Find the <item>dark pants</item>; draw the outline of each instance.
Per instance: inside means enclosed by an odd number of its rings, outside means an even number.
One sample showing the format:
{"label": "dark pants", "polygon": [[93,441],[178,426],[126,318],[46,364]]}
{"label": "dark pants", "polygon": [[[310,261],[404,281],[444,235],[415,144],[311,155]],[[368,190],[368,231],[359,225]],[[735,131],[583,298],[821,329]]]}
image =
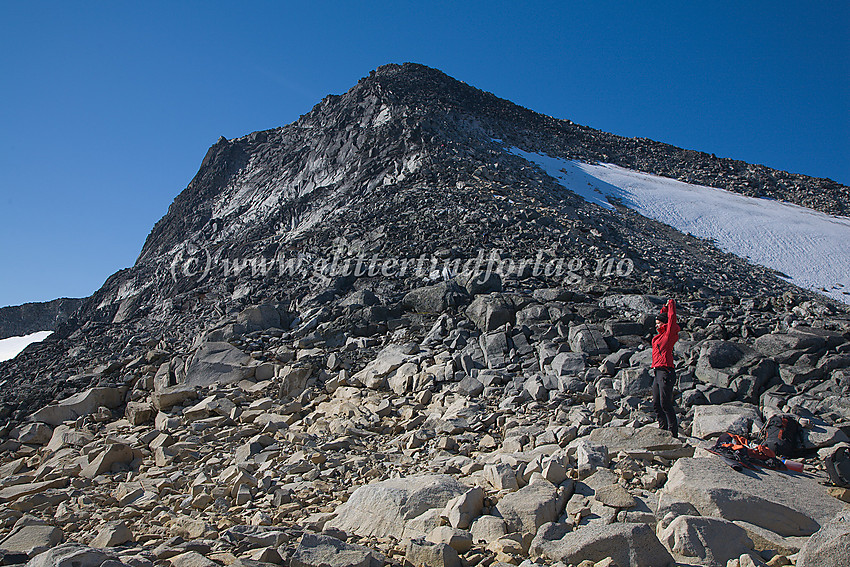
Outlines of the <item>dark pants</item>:
{"label": "dark pants", "polygon": [[676,414],[673,402],[673,389],[676,382],[676,376],[675,371],[671,368],[659,367],[655,369],[655,378],[652,387],[653,405],[660,428],[670,431],[674,436],[678,436],[678,426]]}

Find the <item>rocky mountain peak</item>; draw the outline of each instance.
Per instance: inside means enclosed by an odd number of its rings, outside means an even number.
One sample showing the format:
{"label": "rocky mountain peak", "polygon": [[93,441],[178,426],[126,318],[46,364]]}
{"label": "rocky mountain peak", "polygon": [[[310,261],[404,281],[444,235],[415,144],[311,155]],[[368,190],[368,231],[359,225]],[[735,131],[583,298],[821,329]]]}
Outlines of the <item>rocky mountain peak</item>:
{"label": "rocky mountain peak", "polygon": [[[135,265],[113,275],[45,340],[0,367],[0,563],[6,564],[154,567],[412,565],[429,567],[550,564],[589,566],[730,565],[837,565],[847,551],[833,542],[847,538],[848,490],[826,486],[825,458],[850,438],[850,317],[845,307],[791,285],[774,273],[616,204],[607,208],[585,201],[515,150],[575,160],[601,161],[750,194],[776,195],[824,210],[842,210],[850,203],[844,186],[639,139],[622,138],[529,111],[418,64],[381,66],[343,95],[327,97],[293,124],[213,144],[195,176],[151,232]],[[804,475],[763,468],[744,475],[707,450],[723,432],[753,436],[778,413],[807,418],[809,425],[799,442]],[[674,352],[679,439],[654,426],[651,359],[655,315],[668,298],[675,298],[681,332]]]}

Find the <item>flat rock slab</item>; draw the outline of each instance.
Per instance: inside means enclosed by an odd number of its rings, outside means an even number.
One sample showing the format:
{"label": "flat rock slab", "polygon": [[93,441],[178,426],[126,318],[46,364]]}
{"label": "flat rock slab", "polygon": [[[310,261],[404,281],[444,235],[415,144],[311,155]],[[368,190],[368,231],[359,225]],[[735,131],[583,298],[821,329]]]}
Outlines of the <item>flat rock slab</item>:
{"label": "flat rock slab", "polygon": [[758,408],[751,404],[734,402],[720,405],[695,406],[692,429],[692,436],[705,439],[716,437],[725,432],[733,433],[750,437],[751,431],[761,429],[763,423]]}
{"label": "flat rock slab", "polygon": [[0,503],[10,502],[19,498],[42,492],[48,489],[57,488],[65,488],[69,483],[69,478],[60,478],[54,480],[10,486],[0,490]]}
{"label": "flat rock slab", "polygon": [[610,557],[618,565],[634,567],[667,567],[675,565],[675,561],[667,549],[663,546],[650,526],[642,523],[614,523],[606,525],[589,525],[568,533],[557,539],[546,539],[550,532],[558,533],[558,528],[546,529],[555,525],[544,526],[532,542],[530,552],[533,557],[542,557],[551,561],[559,561],[570,564],[577,564],[585,560],[598,562]]}
{"label": "flat rock slab", "polygon": [[622,451],[657,451],[679,449],[686,446],[684,442],[672,436],[668,431],[660,429],[654,426],[645,426],[637,429],[630,427],[602,427],[594,429],[589,435],[589,440],[593,443],[606,446],[610,454]]}
{"label": "flat rock slab", "polygon": [[817,449],[834,446],[840,443],[850,442],[850,438],[840,429],[823,424],[815,424],[810,427],[803,429],[803,440],[805,449]]}
{"label": "flat rock slab", "polygon": [[465,493],[469,488],[448,475],[425,475],[385,480],[363,486],[354,491],[346,503],[339,507],[336,512],[337,516],[328,522],[326,527],[332,527],[364,537],[386,537],[390,536],[401,539],[406,522],[433,508],[443,509],[450,500]]}
{"label": "flat rock slab", "polygon": [[64,536],[62,530],[56,527],[48,525],[23,525],[13,529],[11,533],[0,542],[0,550],[15,553],[22,553],[32,557],[62,543]]}
{"label": "flat rock slab", "polygon": [[77,544],[65,544],[53,548],[36,556],[27,563],[27,567],[98,567],[113,557],[99,550]]}
{"label": "flat rock slab", "polygon": [[225,384],[237,382],[252,375],[254,370],[248,366],[253,363],[253,359],[246,353],[226,342],[210,342],[204,344],[196,352],[192,358],[187,370],[185,383],[192,386],[207,386],[215,384]]}
{"label": "flat rock slab", "polygon": [[634,507],[636,502],[629,492],[619,484],[610,484],[596,488],[594,498],[609,507],[626,509]]}
{"label": "flat rock slab", "polygon": [[110,408],[115,408],[124,402],[124,394],[119,388],[95,387],[71,396],[54,404],[49,405],[35,412],[31,417],[32,421],[40,422],[55,426],[59,425],[66,421],[75,420],[79,417],[94,413],[99,407],[104,406]]}
{"label": "flat rock slab", "polygon": [[291,567],[323,567],[327,566],[340,567],[381,567],[385,562],[385,558],[379,553],[362,546],[350,544],[329,536],[305,533],[296,550],[290,562]]}
{"label": "flat rock slab", "polygon": [[667,481],[661,492],[661,498],[668,502],[685,502],[690,504],[703,516],[725,519],[731,521],[741,520],[761,527],[783,536],[806,536],[814,533],[849,505],[829,496],[827,489],[819,484],[817,479],[802,473],[793,473],[766,469],[735,471],[719,457],[679,459],[670,470]]}

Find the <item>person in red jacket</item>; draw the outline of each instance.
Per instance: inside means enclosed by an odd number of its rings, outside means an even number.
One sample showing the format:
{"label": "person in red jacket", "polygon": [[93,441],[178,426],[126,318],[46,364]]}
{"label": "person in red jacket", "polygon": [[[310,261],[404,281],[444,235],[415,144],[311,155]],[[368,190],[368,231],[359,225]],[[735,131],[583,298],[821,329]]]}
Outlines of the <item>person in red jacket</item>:
{"label": "person in red jacket", "polygon": [[677,322],[675,301],[671,298],[662,309],[660,314],[656,316],[656,329],[657,333],[652,339],[652,364],[655,374],[652,390],[654,411],[660,427],[669,431],[674,437],[678,436],[678,424],[675,409],[673,403],[673,388],[676,382],[676,377],[673,359],[673,348],[678,339],[680,328]]}

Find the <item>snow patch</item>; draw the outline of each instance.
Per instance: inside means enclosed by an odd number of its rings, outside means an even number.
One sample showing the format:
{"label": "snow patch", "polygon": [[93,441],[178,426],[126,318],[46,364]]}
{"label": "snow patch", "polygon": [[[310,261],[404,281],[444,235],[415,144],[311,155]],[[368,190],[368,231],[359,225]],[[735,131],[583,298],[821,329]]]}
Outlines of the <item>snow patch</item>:
{"label": "snow patch", "polygon": [[381,109],[375,118],[373,122],[373,127],[378,127],[390,121],[392,117],[390,109],[387,105],[382,105]]}
{"label": "snow patch", "polygon": [[23,336],[10,337],[5,339],[0,339],[0,362],[12,359],[25,349],[30,344],[42,341],[50,335],[53,331],[39,331]]}
{"label": "snow patch", "polygon": [[611,209],[613,200],[643,215],[698,237],[713,240],[721,249],[787,275],[790,282],[801,287],[820,292],[845,303],[850,303],[850,218],[826,214],[793,204],[741,195],[727,190],[696,185],[632,170],[611,164],[593,165],[526,152],[509,147],[510,152],[538,165],[563,186],[590,202]]}

